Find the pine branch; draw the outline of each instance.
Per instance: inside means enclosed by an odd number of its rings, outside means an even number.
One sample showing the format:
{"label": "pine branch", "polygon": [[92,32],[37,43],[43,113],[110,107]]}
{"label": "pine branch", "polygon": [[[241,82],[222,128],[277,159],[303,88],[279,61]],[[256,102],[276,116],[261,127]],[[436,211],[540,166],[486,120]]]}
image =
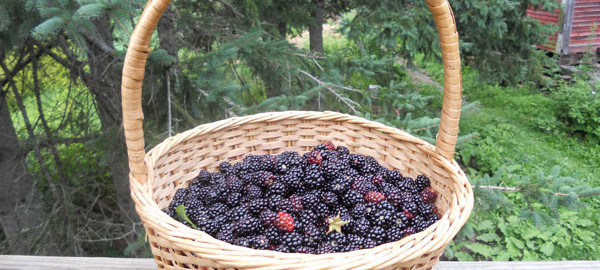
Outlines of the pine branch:
{"label": "pine branch", "polygon": [[[354,114],[359,114],[358,112],[353,105],[359,105],[358,103],[348,98],[344,97],[343,97],[338,93],[331,87],[329,87],[329,83],[327,83],[317,78],[311,74],[303,70],[298,70],[298,72],[308,77],[317,83],[318,85],[323,87],[328,90],[339,100],[343,102],[347,106],[351,109]],[[340,86],[336,86],[339,88],[346,89],[346,87]]]}
{"label": "pine branch", "polygon": [[[505,192],[521,192],[521,188],[515,187],[506,187],[496,186],[486,185],[482,185],[480,186],[472,186],[475,188],[482,189],[486,189],[497,190]],[[599,196],[600,194],[600,190],[583,194],[576,194],[578,198],[579,197],[586,197]],[[556,192],[552,192],[553,195],[558,196],[570,196],[570,194],[566,193]]]}

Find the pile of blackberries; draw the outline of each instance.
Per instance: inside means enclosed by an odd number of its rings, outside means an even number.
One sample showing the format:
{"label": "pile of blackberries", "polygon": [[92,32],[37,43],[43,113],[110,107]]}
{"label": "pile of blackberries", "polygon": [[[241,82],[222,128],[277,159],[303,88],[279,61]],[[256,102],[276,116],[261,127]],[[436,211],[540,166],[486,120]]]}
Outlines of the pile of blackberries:
{"label": "pile of blackberries", "polygon": [[302,155],[295,152],[285,152],[278,155],[250,155],[233,165],[228,162],[220,163],[220,172],[212,173],[202,170],[186,189],[178,189],[169,207],[164,210],[167,214],[189,226],[203,231],[220,240],[240,246],[278,251],[319,254],[335,252],[343,252],[372,247],[381,244],[394,241],[423,230],[441,218],[434,203],[437,195],[426,176],[420,175],[415,179],[405,177],[398,171],[382,167],[373,157],[349,153],[348,148],[327,142]]}

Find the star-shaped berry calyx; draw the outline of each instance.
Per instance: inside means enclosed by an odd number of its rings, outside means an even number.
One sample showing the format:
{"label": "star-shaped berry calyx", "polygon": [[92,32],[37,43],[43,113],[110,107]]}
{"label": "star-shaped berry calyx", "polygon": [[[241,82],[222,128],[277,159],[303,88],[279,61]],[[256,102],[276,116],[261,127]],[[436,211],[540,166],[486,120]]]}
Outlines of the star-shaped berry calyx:
{"label": "star-shaped berry calyx", "polygon": [[328,218],[329,227],[328,230],[327,234],[328,234],[333,231],[335,231],[339,233],[342,233],[341,228],[342,230],[342,226],[347,224],[351,221],[344,221],[342,220],[339,212],[338,211],[338,215],[332,218]]}

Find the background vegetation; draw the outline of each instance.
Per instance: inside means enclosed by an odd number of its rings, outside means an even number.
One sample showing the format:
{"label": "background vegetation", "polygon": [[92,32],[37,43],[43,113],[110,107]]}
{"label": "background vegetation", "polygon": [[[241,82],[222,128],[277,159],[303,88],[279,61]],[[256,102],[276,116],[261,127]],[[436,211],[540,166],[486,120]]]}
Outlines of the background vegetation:
{"label": "background vegetation", "polygon": [[[430,14],[422,0],[367,1],[359,0],[217,0],[177,0],[160,20],[152,46],[144,84],[145,137],[148,149],[173,134],[202,123],[264,111],[295,110],[332,110],[353,114],[400,128],[433,143],[441,109],[443,76],[437,34]],[[126,156],[121,127],[120,75],[127,42],[144,3],[138,0],[0,0],[0,132],[0,171],[5,172],[0,179],[0,253],[56,255],[149,256],[142,229],[129,197]],[[485,6],[475,1],[452,0],[459,30],[463,63],[464,104],[457,158],[476,191],[476,207],[470,220],[444,254],[448,260],[527,260],[598,259],[600,235],[600,203],[600,103],[597,64],[585,58],[568,81],[559,75],[556,57],[536,49],[556,27],[535,22],[525,16],[525,9],[531,5],[551,11],[558,6],[555,0],[486,1]]]}

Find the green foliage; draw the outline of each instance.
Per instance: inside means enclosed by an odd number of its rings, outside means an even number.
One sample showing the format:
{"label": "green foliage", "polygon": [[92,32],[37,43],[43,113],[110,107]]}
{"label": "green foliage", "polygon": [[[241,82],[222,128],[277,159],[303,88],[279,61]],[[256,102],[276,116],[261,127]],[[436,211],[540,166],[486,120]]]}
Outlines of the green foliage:
{"label": "green foliage", "polygon": [[197,227],[189,218],[186,214],[186,209],[184,205],[178,205],[176,208],[176,212],[178,217],[180,220],[188,222],[194,229],[197,229]]}
{"label": "green foliage", "polygon": [[554,100],[559,104],[556,107],[557,115],[560,119],[568,124],[568,130],[572,133],[581,132],[595,138],[597,141],[600,137],[600,92],[592,79],[581,76],[576,76],[572,83],[563,82],[551,95]]}
{"label": "green foliage", "polygon": [[[534,45],[544,43],[548,34],[557,29],[549,24],[542,24],[525,16],[526,8],[531,5],[547,10],[553,10],[559,6],[556,0],[528,0],[514,1],[492,0],[484,3],[471,1],[453,1],[452,6],[460,36],[461,54],[465,63],[477,70],[483,79],[505,85],[529,81],[534,81],[546,84],[544,76],[545,66],[553,66],[555,60],[547,57],[544,52],[536,50]],[[415,0],[403,1],[359,1],[354,18],[343,18],[342,23],[343,33],[357,44],[362,54],[374,54],[380,57],[397,57],[403,59],[410,65],[419,52],[428,56],[440,56],[439,47],[432,17],[423,1]]]}

